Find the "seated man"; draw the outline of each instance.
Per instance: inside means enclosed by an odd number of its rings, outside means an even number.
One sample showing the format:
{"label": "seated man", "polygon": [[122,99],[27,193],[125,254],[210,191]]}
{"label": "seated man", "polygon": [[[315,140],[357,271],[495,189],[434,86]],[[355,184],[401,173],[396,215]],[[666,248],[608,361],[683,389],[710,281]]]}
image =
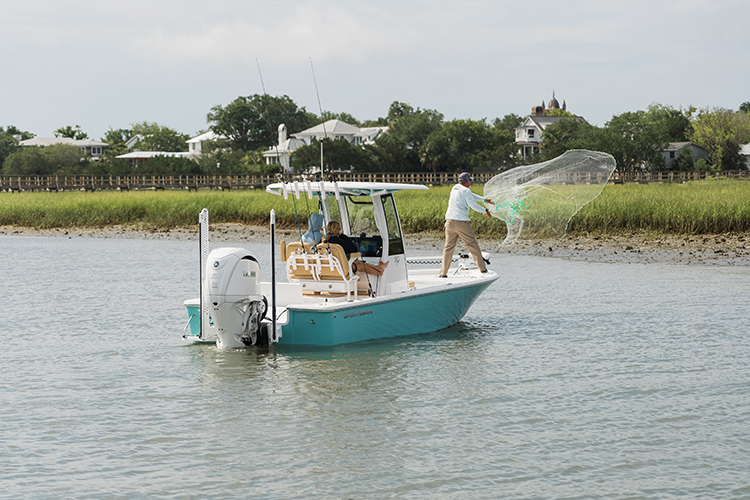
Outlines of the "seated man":
{"label": "seated man", "polygon": [[[337,221],[330,221],[327,226],[327,237],[322,238],[324,242],[339,244],[343,249],[348,259],[352,253],[360,252],[354,242],[346,235],[341,233],[341,224]],[[378,265],[374,265],[368,264],[358,259],[351,263],[352,269],[355,273],[359,271],[369,274],[382,275],[389,263],[380,261]]]}
{"label": "seated man", "polygon": [[309,216],[308,227],[308,231],[302,235],[302,242],[311,244],[312,245],[316,245],[320,243],[323,236],[321,232],[323,225],[324,219],[322,215],[318,213],[314,213]]}

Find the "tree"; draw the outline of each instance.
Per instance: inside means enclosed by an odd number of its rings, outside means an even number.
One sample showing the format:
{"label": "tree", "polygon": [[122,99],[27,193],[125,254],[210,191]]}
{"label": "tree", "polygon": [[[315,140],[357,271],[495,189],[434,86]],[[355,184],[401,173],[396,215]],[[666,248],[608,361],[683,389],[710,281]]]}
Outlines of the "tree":
{"label": "tree", "polygon": [[8,175],[47,175],[51,173],[40,148],[36,147],[24,147],[18,149],[10,154],[5,160],[3,164],[3,174]]}
{"label": "tree", "polygon": [[[665,135],[667,142],[683,142],[687,141],[692,129],[689,117],[681,110],[676,110],[669,106],[664,106],[660,104],[653,104],[649,106],[646,116],[646,119],[651,121],[656,125],[661,128],[662,133]],[[689,114],[693,110],[688,110]]]}
{"label": "tree", "polygon": [[545,110],[544,115],[544,116],[557,117],[575,117],[576,115],[566,110],[555,108],[556,109],[551,109]]}
{"label": "tree", "polygon": [[747,102],[743,102],[739,107],[739,110],[747,114],[750,114],[750,101],[745,101]]}
{"label": "tree", "polygon": [[404,172],[413,171],[419,169],[420,161],[418,152],[408,148],[405,139],[392,131],[390,130],[384,134],[381,134],[375,141],[375,145],[370,148],[373,155],[384,172]]}
{"label": "tree", "polygon": [[109,147],[104,149],[104,159],[112,158],[113,159],[117,156],[128,153],[128,149],[126,145],[127,140],[133,135],[132,129],[109,129],[101,140],[109,145]]}
{"label": "tree", "polygon": [[549,160],[557,157],[571,149],[603,150],[604,146],[603,130],[596,127],[581,119],[564,119],[554,122],[545,128],[540,144],[541,156],[543,160]]}
{"label": "tree", "polygon": [[[10,125],[12,126],[8,126],[4,132],[12,136],[19,136],[22,138],[19,140],[27,140],[35,137],[35,134],[31,133],[27,131],[22,131],[15,126]],[[0,127],[0,134],[2,134],[2,127]]]}
{"label": "tree", "polygon": [[18,137],[22,140],[33,138],[34,134],[26,131],[22,131],[14,126],[8,126],[6,130],[0,127],[0,172],[2,170],[5,159],[20,147]]}
{"label": "tree", "polygon": [[374,120],[364,120],[361,124],[360,126],[364,128],[365,127],[383,127],[388,125],[387,119],[382,117],[380,117]]}
{"label": "tree", "polygon": [[212,124],[210,128],[214,133],[228,138],[233,149],[241,151],[250,151],[263,147],[269,147],[277,142],[277,129],[280,124],[285,124],[290,133],[304,130],[312,126],[317,120],[314,114],[308,113],[304,107],[298,107],[288,96],[274,97],[266,94],[262,95],[256,95],[245,97],[239,97],[225,107],[218,105],[213,107],[207,116],[207,121]]}
{"label": "tree", "polygon": [[131,125],[131,131],[133,135],[140,135],[144,137],[133,146],[143,151],[183,152],[188,150],[186,141],[190,138],[187,134],[182,134],[168,127],[159,125],[156,123],[142,122]]}
{"label": "tree", "polygon": [[502,118],[496,118],[493,123],[494,127],[501,130],[506,130],[515,134],[515,129],[521,125],[524,121],[524,117],[510,113],[512,114],[507,114]]}
{"label": "tree", "polygon": [[83,140],[88,139],[88,135],[82,131],[80,126],[76,124],[75,128],[69,125],[68,126],[62,127],[54,131],[54,136],[59,138],[60,137],[68,138],[76,140]]}
{"label": "tree", "polygon": [[7,133],[0,126],[0,169],[1,171],[4,162],[7,157],[14,151],[19,147],[18,141],[14,135]]}
{"label": "tree", "polygon": [[7,175],[52,175],[59,171],[81,165],[85,163],[81,158],[81,151],[79,147],[67,144],[58,144],[44,147],[21,147],[8,156],[3,166],[3,172]]}
{"label": "tree", "polygon": [[389,107],[388,114],[386,120],[388,124],[393,123],[396,119],[405,117],[413,115],[415,111],[411,105],[397,101],[394,101]]}
{"label": "tree", "polygon": [[512,161],[516,151],[513,134],[506,130],[500,130],[487,124],[485,120],[458,119],[445,123],[441,129],[431,134],[426,141],[421,151],[425,162],[433,166],[434,171],[495,171],[508,162]]}
{"label": "tree", "polygon": [[715,168],[725,170],[736,170],[744,168],[744,162],[740,152],[741,145],[750,142],[750,115],[743,112],[736,112],[723,108],[715,108],[711,109],[705,108],[699,112],[696,118],[692,123],[692,132],[689,139],[707,149],[709,161]]}
{"label": "tree", "polygon": [[690,147],[684,147],[678,151],[675,160],[672,165],[672,170],[683,171],[690,171],[694,170],[694,162],[691,149]]}
{"label": "tree", "polygon": [[388,115],[386,119],[389,125],[388,132],[378,137],[375,142],[373,153],[378,159],[384,171],[408,171],[423,170],[427,168],[421,153],[423,146],[430,135],[441,129],[443,122],[443,115],[435,110],[415,108],[408,104],[394,101],[390,106]]}
{"label": "tree", "polygon": [[668,142],[664,129],[659,124],[649,120],[645,111],[635,111],[613,116],[611,120],[605,124],[605,130],[603,137],[602,150],[610,154],[615,158],[618,170],[622,172],[629,172],[663,167],[664,163],[662,152],[666,147]]}

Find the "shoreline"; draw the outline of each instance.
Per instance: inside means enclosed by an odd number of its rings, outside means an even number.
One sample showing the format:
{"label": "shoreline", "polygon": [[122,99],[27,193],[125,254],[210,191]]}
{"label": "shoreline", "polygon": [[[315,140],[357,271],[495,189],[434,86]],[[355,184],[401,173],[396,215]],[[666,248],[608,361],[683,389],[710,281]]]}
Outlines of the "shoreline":
{"label": "shoreline", "polygon": [[[662,235],[654,236],[637,234],[626,236],[567,236],[552,246],[517,243],[509,247],[501,247],[498,240],[478,238],[481,249],[495,255],[522,255],[557,258],[579,261],[606,263],[635,264],[663,263],[695,265],[750,266],[750,235],[740,234],[700,235]],[[10,226],[0,226],[0,235],[109,238],[144,239],[198,240],[198,228],[148,229],[126,226],[113,226],[102,228],[66,228],[44,229]],[[210,224],[210,239],[217,242],[268,241],[268,228],[232,223]],[[407,248],[424,252],[430,252],[437,256],[442,254],[443,234],[419,233],[404,235]],[[277,228],[277,240],[295,240],[298,236],[298,231]],[[463,245],[460,241],[457,250],[462,249]]]}

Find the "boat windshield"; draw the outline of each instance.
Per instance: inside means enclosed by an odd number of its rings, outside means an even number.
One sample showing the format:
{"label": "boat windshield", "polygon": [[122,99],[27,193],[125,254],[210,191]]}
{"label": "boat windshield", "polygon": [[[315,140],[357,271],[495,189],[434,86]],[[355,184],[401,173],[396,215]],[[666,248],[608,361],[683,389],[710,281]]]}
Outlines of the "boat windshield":
{"label": "boat windshield", "polygon": [[342,220],[340,213],[338,204],[335,197],[330,196],[325,199],[325,202],[321,201],[321,204],[324,203],[327,205],[327,209],[329,217],[329,220],[333,220],[341,222]]}
{"label": "boat windshield", "polygon": [[387,194],[389,195],[382,196],[381,200],[383,204],[388,231],[389,253],[391,255],[404,254],[404,245],[398,218],[394,199],[392,194]]}
{"label": "boat windshield", "polygon": [[349,217],[349,222],[351,235],[363,237],[379,235],[379,231],[375,222],[372,199],[369,197],[351,197],[347,196],[347,209]]}

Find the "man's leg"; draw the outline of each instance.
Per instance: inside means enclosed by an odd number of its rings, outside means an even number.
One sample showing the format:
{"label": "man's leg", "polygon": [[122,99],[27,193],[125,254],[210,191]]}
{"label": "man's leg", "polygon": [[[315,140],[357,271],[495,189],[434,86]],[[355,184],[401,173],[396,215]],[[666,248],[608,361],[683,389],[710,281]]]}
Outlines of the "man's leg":
{"label": "man's leg", "polygon": [[455,229],[458,235],[467,247],[475,262],[478,267],[482,272],[486,271],[486,265],[482,256],[481,251],[470,223],[469,221],[454,221],[460,223]]}
{"label": "man's leg", "polygon": [[455,230],[454,223],[459,221],[446,220],[445,225],[445,240],[442,264],[440,275],[442,276],[446,276],[450,267],[454,251],[459,235]]}

